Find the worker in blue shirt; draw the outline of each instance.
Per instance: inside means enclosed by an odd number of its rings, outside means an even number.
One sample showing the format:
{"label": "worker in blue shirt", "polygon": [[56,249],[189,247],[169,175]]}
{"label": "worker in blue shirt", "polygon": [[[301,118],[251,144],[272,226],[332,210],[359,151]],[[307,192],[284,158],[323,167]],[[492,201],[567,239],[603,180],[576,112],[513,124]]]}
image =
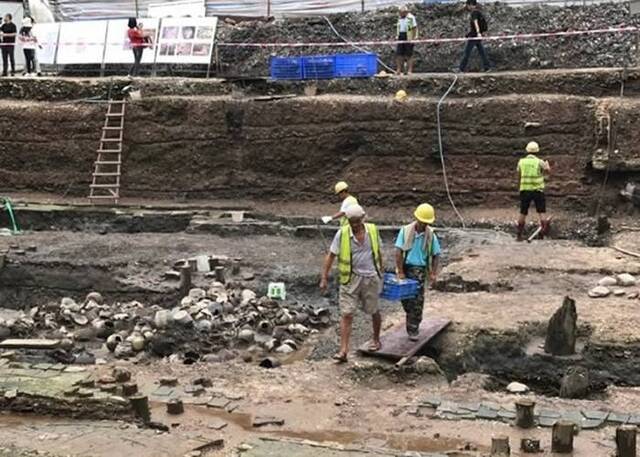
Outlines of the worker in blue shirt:
{"label": "worker in blue shirt", "polygon": [[436,282],[439,259],[441,252],[439,240],[430,226],[435,220],[435,210],[430,204],[420,204],[414,212],[415,221],[401,228],[398,234],[395,245],[396,251],[396,273],[399,281],[408,278],[419,281],[418,295],[414,298],[401,300],[406,316],[406,328],[409,339],[416,342],[419,338],[419,332],[423,314],[426,277],[432,284]]}

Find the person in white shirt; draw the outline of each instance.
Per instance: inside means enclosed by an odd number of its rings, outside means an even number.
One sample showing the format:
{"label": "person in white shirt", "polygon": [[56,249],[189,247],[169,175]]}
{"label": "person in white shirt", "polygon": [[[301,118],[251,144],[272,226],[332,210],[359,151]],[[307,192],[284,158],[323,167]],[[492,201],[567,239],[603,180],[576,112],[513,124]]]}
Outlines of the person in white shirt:
{"label": "person in white shirt", "polygon": [[24,17],[21,28],[18,35],[19,41],[22,46],[25,59],[25,72],[27,77],[36,71],[35,64],[35,56],[37,45],[37,39],[32,31],[32,20],[28,17]]}
{"label": "person in white shirt", "polygon": [[[407,6],[401,6],[399,10],[399,16],[397,24],[397,30],[396,39],[399,41],[411,41],[418,39],[418,31],[417,22],[415,16],[409,12]],[[403,74],[406,62],[407,71],[406,74],[411,74],[413,71],[413,59],[414,43],[406,42],[408,43],[398,43],[396,53],[397,75]]]}

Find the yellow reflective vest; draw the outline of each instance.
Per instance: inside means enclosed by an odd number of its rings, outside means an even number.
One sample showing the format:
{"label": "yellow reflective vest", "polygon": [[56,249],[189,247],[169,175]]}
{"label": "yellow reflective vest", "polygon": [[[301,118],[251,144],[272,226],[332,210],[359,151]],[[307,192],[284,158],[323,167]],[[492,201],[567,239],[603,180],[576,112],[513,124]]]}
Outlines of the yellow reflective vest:
{"label": "yellow reflective vest", "polygon": [[540,191],[544,190],[544,177],[541,168],[541,160],[531,153],[524,158],[519,160],[518,167],[520,174],[520,191]]}
{"label": "yellow reflective vest", "polygon": [[[352,228],[348,225],[341,228],[340,241],[340,249],[338,259],[339,280],[341,284],[347,284],[351,281],[352,271],[351,243],[352,233]],[[382,271],[379,232],[376,225],[368,223],[365,225],[369,238],[376,270],[380,276]]]}

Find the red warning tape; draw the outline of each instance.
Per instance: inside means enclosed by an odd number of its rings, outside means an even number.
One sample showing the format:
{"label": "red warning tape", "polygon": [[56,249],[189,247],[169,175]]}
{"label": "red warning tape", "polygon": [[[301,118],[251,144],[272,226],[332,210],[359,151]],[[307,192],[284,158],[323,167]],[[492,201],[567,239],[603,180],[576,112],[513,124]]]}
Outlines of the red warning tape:
{"label": "red warning tape", "polygon": [[[390,40],[374,41],[325,42],[317,42],[269,43],[254,43],[250,42],[240,43],[231,43],[217,42],[217,46],[232,47],[284,48],[311,47],[349,47],[354,45],[363,46],[395,45],[401,43],[423,44],[438,43],[465,42],[471,39],[466,37],[452,37],[450,38],[428,38],[409,41]],[[616,33],[631,33],[640,31],[639,27],[630,26],[626,27],[614,27],[597,29],[555,32],[551,32],[520,34],[509,34],[485,36],[479,39],[485,41],[518,40],[525,40],[554,37],[564,37]],[[61,46],[123,46],[122,42],[105,43],[101,42],[69,42],[49,43],[37,43],[42,46],[56,45]],[[20,46],[20,43],[0,43],[0,46]],[[148,43],[134,46],[151,47]],[[153,44],[157,46],[158,42]]]}

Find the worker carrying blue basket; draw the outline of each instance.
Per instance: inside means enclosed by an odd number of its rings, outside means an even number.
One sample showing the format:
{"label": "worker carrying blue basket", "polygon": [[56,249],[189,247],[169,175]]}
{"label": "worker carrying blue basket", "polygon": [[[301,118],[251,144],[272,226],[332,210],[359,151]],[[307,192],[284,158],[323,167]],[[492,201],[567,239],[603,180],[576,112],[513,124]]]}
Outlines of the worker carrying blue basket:
{"label": "worker carrying blue basket", "polygon": [[441,249],[438,238],[430,226],[435,220],[435,209],[430,205],[425,203],[418,206],[414,212],[415,221],[401,228],[398,234],[395,245],[396,274],[399,282],[407,278],[417,281],[418,285],[415,296],[400,300],[406,315],[406,328],[409,339],[415,342],[419,337],[419,329],[422,321],[425,292],[427,281],[432,284],[436,281]]}

